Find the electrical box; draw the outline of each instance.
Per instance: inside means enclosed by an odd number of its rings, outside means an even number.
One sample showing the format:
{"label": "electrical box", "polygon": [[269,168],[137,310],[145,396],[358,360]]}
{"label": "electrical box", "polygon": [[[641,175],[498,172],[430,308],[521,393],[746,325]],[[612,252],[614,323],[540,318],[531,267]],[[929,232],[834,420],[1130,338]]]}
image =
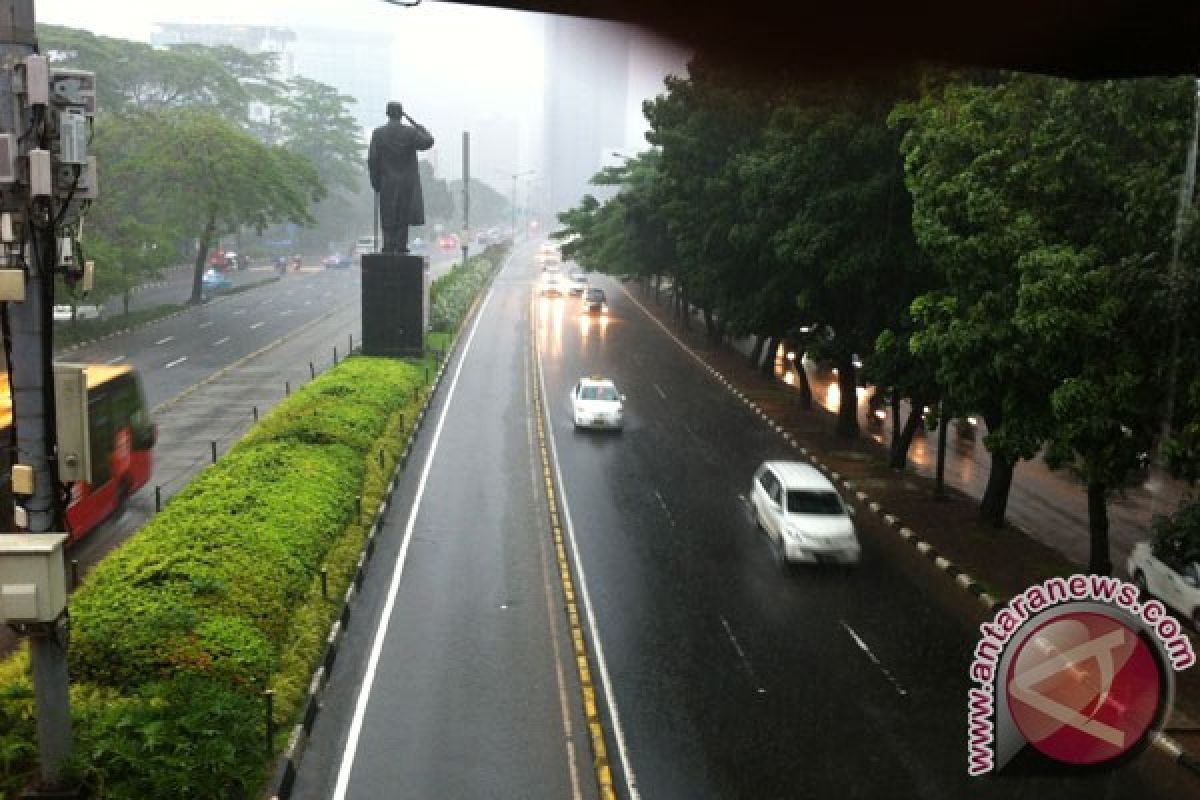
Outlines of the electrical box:
{"label": "electrical box", "polygon": [[82,481],[92,482],[92,473],[86,367],[78,364],[56,364],[54,366],[54,379],[57,433],[58,437],[58,475],[61,482]]}
{"label": "electrical box", "polygon": [[95,74],[91,72],[71,69],[53,69],[50,74],[50,100],[56,107],[75,107],[88,116],[93,116],[95,112]]}
{"label": "electrical box", "polygon": [[63,547],[69,536],[64,533],[24,533],[20,534],[0,534],[0,623],[54,623],[66,608],[67,594]]}
{"label": "electrical box", "polygon": [[78,185],[76,189],[76,196],[86,199],[93,200],[98,197],[98,175],[97,160],[95,156],[88,155],[87,162],[81,173]]}
{"label": "electrical box", "polygon": [[59,117],[60,157],[60,163],[83,166],[87,164],[88,156],[88,122],[82,113],[74,110],[69,110],[61,113]]}
{"label": "electrical box", "polygon": [[34,494],[35,485],[33,468],[29,465],[19,464],[13,464],[11,472],[11,488],[13,494],[29,496]]}
{"label": "electrical box", "polygon": [[49,87],[49,77],[48,62],[45,56],[38,55],[30,55],[25,58],[23,62],[25,68],[24,74],[26,101],[28,106],[40,105],[44,106],[48,103]]}
{"label": "electrical box", "polygon": [[17,179],[16,170],[17,143],[15,134],[9,133],[0,134],[0,183],[7,184],[15,183]]}
{"label": "electrical box", "polygon": [[0,302],[24,302],[25,296],[26,277],[24,271],[20,269],[6,269],[0,268]]}
{"label": "electrical box", "polygon": [[28,154],[30,193],[31,197],[50,197],[53,192],[53,183],[51,169],[51,155],[48,150],[40,149],[31,149]]}

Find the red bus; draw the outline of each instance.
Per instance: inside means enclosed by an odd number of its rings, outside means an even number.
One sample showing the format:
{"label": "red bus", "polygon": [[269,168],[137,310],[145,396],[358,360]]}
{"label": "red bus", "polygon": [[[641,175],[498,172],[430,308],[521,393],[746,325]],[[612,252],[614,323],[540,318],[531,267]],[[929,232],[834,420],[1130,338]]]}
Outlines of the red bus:
{"label": "red bus", "polygon": [[[76,481],[71,483],[66,517],[70,543],[81,539],[107,518],[122,508],[126,500],[149,481],[152,471],[152,452],[157,432],[148,412],[140,380],[135,370],[128,366],[90,365],[86,366],[92,472],[93,482]],[[0,374],[0,479],[0,512],[4,530],[13,530],[11,486],[11,466],[5,445],[11,441],[11,399],[7,377]]]}

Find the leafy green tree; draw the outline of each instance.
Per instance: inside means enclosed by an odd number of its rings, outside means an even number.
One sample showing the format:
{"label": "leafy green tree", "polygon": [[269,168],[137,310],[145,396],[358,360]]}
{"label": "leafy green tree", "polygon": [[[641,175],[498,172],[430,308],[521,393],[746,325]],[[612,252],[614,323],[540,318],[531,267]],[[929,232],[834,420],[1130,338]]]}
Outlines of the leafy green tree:
{"label": "leafy green tree", "polygon": [[184,110],[158,116],[149,145],[155,159],[146,165],[166,184],[186,189],[170,195],[181,218],[189,221],[189,233],[200,241],[194,265],[191,303],[202,302],[201,280],[208,251],[219,235],[247,226],[260,231],[269,225],[287,221],[302,225],[313,223],[308,206],[322,198],[325,190],[310,161],[283,147],[267,146],[212,111]]}
{"label": "leafy green tree", "polygon": [[897,109],[892,121],[907,131],[902,143],[918,239],[943,276],[945,288],[927,293],[913,303],[915,353],[936,361],[938,382],[986,419],[992,465],[981,506],[983,518],[1002,525],[1014,464],[1035,455],[1047,441],[1052,463],[1073,463],[1089,487],[1094,569],[1107,570],[1108,558],[1103,499],[1134,463],[1130,456],[1146,443],[1146,404],[1135,387],[1146,390],[1162,363],[1153,355],[1163,340],[1155,309],[1164,294],[1156,288],[1171,229],[1174,177],[1179,173],[1188,112],[1187,82],[1166,80],[1087,84],[1037,76],[999,75],[984,85],[949,81],[930,88],[920,101]]}

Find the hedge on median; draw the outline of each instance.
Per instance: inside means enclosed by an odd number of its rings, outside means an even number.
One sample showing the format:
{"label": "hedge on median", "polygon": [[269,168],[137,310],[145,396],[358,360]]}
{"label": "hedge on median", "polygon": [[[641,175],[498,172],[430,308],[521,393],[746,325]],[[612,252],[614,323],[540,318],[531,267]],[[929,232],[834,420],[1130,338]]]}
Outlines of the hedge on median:
{"label": "hedge on median", "polygon": [[[421,387],[433,364],[350,358],[281,403],[215,466],[205,471],[136,536],[102,562],[72,598],[71,690],[76,752],[70,768],[96,798],[182,797],[236,799],[255,795],[301,706],[327,631],[351,577],[373,515],[356,511],[377,508],[424,396]],[[0,791],[7,797],[27,785],[36,771],[35,718],[27,648],[0,664]],[[499,265],[506,248],[493,248],[434,283],[430,302],[439,314],[428,348],[444,353],[476,296]],[[265,743],[263,689],[275,691],[276,740]]]}
{"label": "hedge on median", "polygon": [[[266,777],[263,689],[288,685],[278,698],[278,719],[293,719],[320,647],[299,658],[291,651],[295,638],[319,642],[337,608],[319,593],[319,573],[333,551],[357,552],[367,524],[357,518],[357,495],[377,504],[422,399],[426,364],[353,357],[286,399],[214,466],[205,471],[140,532],[102,562],[72,598],[71,670],[76,756],[73,768],[97,797],[109,798],[157,797],[236,798],[253,795]],[[0,668],[0,790],[12,793],[27,782],[34,769],[33,705],[27,658],[23,650]],[[333,583],[344,590],[354,563],[344,557]],[[311,630],[297,630],[300,615]]]}

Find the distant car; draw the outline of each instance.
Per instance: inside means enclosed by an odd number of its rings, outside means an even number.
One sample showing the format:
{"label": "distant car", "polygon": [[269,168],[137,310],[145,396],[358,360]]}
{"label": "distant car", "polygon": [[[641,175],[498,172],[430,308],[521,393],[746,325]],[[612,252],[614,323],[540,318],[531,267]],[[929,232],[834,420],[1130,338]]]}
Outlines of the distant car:
{"label": "distant car", "polygon": [[833,484],[817,469],[805,463],[784,461],[766,461],[755,471],[750,488],[750,504],[755,522],[777,544],[779,557],[785,565],[795,563],[830,563],[853,564],[860,562],[861,550],[852,517],[853,510],[845,504]]}
{"label": "distant car", "polygon": [[588,287],[588,282],[587,277],[581,272],[577,271],[573,271],[568,274],[568,293],[573,296],[582,296]]}
{"label": "distant car", "polygon": [[558,274],[545,274],[539,286],[539,294],[544,297],[562,297],[566,292],[566,284]]}
{"label": "distant car", "polygon": [[205,294],[213,294],[233,289],[233,283],[229,278],[216,270],[211,268],[202,275],[202,288]]}
{"label": "distant car", "polygon": [[[101,315],[101,309],[95,305],[87,304],[89,305],[79,305],[74,313],[74,318],[77,320],[99,319]],[[55,305],[53,309],[53,320],[57,322],[72,321],[72,306],[68,304],[62,305]]]}
{"label": "distant car", "polygon": [[618,391],[613,381],[603,377],[595,376],[580,379],[571,392],[571,401],[574,424],[576,428],[580,427],[622,430],[624,425],[624,406],[625,396]]}
{"label": "distant car", "polygon": [[459,241],[456,234],[442,234],[438,239],[438,246],[444,250],[457,250],[459,247]]}
{"label": "distant car", "polygon": [[603,290],[598,288],[586,288],[583,293],[583,310],[590,314],[595,313],[606,314],[608,311],[606,296]]}
{"label": "distant car", "polygon": [[353,262],[352,256],[345,254],[339,253],[329,255],[323,259],[322,263],[325,268],[347,268],[351,266]]}
{"label": "distant car", "polygon": [[1200,564],[1194,561],[1186,562],[1167,556],[1161,557],[1155,554],[1150,542],[1141,542],[1135,545],[1128,558],[1127,567],[1134,582],[1143,593],[1156,597],[1200,629]]}

